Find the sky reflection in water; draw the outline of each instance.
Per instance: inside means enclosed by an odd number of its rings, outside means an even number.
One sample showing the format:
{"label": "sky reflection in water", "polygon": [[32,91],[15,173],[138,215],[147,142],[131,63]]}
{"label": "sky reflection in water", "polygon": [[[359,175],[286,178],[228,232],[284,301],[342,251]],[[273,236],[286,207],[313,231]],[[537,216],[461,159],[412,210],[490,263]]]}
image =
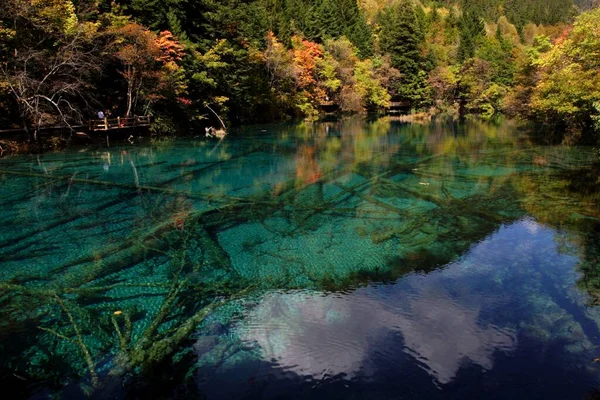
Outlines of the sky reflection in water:
{"label": "sky reflection in water", "polygon": [[[200,395],[209,398],[530,398],[582,398],[600,386],[600,369],[591,361],[598,356],[600,310],[593,305],[600,287],[597,161],[593,149],[541,146],[507,122],[496,126],[469,120],[466,124],[402,125],[385,118],[371,123],[358,120],[305,126],[284,125],[246,128],[220,142],[201,139],[157,142],[134,146],[0,159],[0,213],[8,228],[0,232],[1,294],[2,381],[27,397],[56,391],[70,398],[82,397],[90,376],[75,345],[35,326],[74,336],[65,314],[39,290],[58,290],[80,326],[103,383],[95,392],[97,396],[155,395],[167,397]],[[211,299],[251,285],[253,289],[240,299],[220,308],[156,370],[113,383],[118,343],[111,317],[117,309],[131,317],[134,343],[148,329],[168,295],[164,287],[177,276],[190,285],[177,296],[177,306],[160,325],[159,334],[175,329]]]}
{"label": "sky reflection in water", "polygon": [[[264,351],[266,359],[275,359],[280,367],[292,370],[300,375],[322,376],[343,374],[349,379],[358,375],[376,376],[377,370],[368,364],[374,352],[378,357],[388,357],[392,363],[400,350],[412,356],[439,384],[449,383],[455,376],[464,361],[478,365],[485,370],[492,370],[494,352],[499,351],[509,354],[518,344],[516,323],[533,323],[524,314],[519,321],[501,318],[485,318],[508,306],[518,298],[523,303],[528,303],[527,293],[534,282],[521,281],[520,286],[504,285],[502,280],[512,281],[511,268],[529,268],[528,275],[545,274],[569,274],[576,262],[575,257],[558,254],[553,240],[554,232],[530,220],[521,220],[501,229],[473,247],[464,257],[440,270],[426,275],[411,274],[395,285],[385,286],[371,285],[343,295],[301,292],[285,293],[271,292],[246,316],[248,325],[241,328],[243,340],[257,342]],[[540,250],[557,263],[550,265],[519,266],[518,260],[532,258]],[[394,338],[402,337],[402,346],[394,347]],[[514,249],[508,258],[506,253],[507,249]]]}

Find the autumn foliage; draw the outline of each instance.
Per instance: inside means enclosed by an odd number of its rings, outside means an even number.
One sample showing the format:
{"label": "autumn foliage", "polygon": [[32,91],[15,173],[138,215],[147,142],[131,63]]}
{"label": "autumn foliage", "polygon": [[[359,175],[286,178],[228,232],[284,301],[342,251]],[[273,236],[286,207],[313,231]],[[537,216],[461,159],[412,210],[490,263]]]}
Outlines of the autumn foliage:
{"label": "autumn foliage", "polygon": [[56,0],[6,0],[0,12],[0,104],[6,112],[0,116],[2,124],[31,127],[55,124],[68,125],[95,116],[99,109],[110,110],[115,116],[154,115],[156,132],[170,132],[218,122],[207,106],[235,124],[298,117],[315,120],[324,110],[351,113],[386,110],[392,103],[407,113],[442,114],[451,117],[470,114],[491,118],[502,113],[581,133],[600,126],[600,103],[597,60],[598,8],[575,17],[570,0],[466,0],[456,4],[449,2],[415,2],[407,0],[319,0],[288,1],[246,0],[173,2],[164,5],[154,0],[92,1]]}
{"label": "autumn foliage", "polygon": [[360,60],[357,50],[347,38],[329,40],[323,45],[304,39],[299,36],[291,36],[291,49],[286,49],[272,31],[266,35],[266,49],[262,52],[261,60],[269,72],[271,89],[276,97],[299,115],[311,118],[317,116],[321,105],[326,104],[337,104],[341,111],[361,112],[373,107],[385,107],[389,102],[390,98],[385,84],[389,85],[389,75],[395,75],[393,68],[382,60]]}
{"label": "autumn foliage", "polygon": [[178,95],[185,91],[185,84],[173,80],[180,70],[179,62],[184,58],[184,48],[169,31],[163,31],[157,34],[136,23],[128,23],[113,30],[115,38],[113,44],[115,50],[114,54],[122,66],[120,73],[127,83],[127,107],[126,116],[130,115],[139,98],[143,96],[145,101],[150,102],[167,97],[170,93]]}

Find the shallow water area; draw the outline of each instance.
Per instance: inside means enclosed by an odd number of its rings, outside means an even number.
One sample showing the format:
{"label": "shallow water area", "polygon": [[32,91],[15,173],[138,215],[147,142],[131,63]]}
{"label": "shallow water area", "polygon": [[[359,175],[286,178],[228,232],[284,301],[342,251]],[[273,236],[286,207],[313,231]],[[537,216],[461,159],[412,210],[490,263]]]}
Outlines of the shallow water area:
{"label": "shallow water area", "polygon": [[494,124],[473,120],[462,123],[403,124],[387,117],[372,121],[354,119],[313,124],[242,127],[222,140],[202,138],[153,140],[125,146],[75,148],[63,152],[0,158],[0,376],[5,386],[24,398],[107,398],[306,399],[594,398],[600,382],[600,306],[600,170],[597,150],[586,147],[549,146],[509,122]]}

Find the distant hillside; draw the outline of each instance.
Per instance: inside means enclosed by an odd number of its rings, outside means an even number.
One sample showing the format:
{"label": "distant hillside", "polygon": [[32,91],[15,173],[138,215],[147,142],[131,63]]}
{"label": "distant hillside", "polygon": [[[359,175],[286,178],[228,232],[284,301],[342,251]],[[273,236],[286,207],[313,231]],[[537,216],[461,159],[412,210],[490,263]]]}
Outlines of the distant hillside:
{"label": "distant hillside", "polygon": [[574,2],[580,11],[586,11],[599,5],[599,0],[575,0]]}
{"label": "distant hillside", "polygon": [[[598,0],[575,0],[576,4],[571,0],[461,0],[457,2],[453,0],[443,1],[415,0],[415,3],[420,3],[426,7],[437,5],[446,7],[458,4],[461,9],[473,11],[482,16],[487,20],[495,21],[504,14],[511,22],[519,28],[530,22],[547,25],[570,21],[577,14],[578,10],[586,10],[598,4]],[[370,18],[374,17],[378,11],[390,4],[401,0],[357,0],[360,6]]]}
{"label": "distant hillside", "polygon": [[503,14],[515,25],[519,28],[530,22],[538,24],[550,25],[565,22],[569,22],[577,13],[577,9],[571,0],[461,0],[461,7],[466,10],[477,10],[481,12],[486,19],[495,20]]}

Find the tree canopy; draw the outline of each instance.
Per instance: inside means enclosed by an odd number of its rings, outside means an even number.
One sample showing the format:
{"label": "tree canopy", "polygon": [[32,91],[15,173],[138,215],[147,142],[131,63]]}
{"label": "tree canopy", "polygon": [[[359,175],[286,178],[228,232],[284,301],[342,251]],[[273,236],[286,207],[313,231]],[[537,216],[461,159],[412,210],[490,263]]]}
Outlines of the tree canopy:
{"label": "tree canopy", "polygon": [[[397,0],[172,0],[167,3],[155,0],[43,0],[9,0],[0,11],[0,101],[6,110],[1,124],[23,126],[33,131],[40,125],[80,123],[101,109],[120,116],[154,114],[156,131],[185,130],[213,117],[207,105],[234,123],[258,122],[293,117],[316,117],[324,104],[336,104],[342,112],[363,112],[388,106],[392,100],[414,110],[448,114],[473,113],[491,116],[502,112],[550,124],[584,131],[594,128],[599,107],[597,47],[598,8],[575,17],[577,8],[568,0],[463,0],[456,2]],[[591,8],[578,2],[580,8]]]}

